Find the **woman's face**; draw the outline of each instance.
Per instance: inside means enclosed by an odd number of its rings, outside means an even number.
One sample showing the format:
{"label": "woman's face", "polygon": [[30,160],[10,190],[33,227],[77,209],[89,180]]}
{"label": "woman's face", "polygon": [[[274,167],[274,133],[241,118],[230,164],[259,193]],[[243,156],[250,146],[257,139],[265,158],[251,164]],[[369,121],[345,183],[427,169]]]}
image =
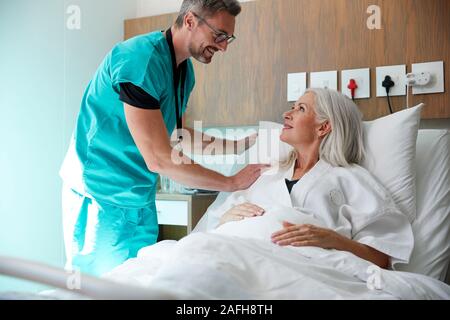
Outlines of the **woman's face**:
{"label": "woman's face", "polygon": [[280,140],[295,147],[300,146],[308,146],[318,139],[318,131],[321,125],[316,119],[315,104],[315,96],[313,92],[309,92],[304,95],[293,105],[291,109],[283,114],[284,120],[284,127],[280,136]]}

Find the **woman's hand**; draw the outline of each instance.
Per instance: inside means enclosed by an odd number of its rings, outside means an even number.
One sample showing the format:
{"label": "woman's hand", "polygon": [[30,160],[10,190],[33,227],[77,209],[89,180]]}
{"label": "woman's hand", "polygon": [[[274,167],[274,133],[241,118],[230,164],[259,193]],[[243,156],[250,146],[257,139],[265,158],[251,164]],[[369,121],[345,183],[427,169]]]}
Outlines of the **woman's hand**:
{"label": "woman's hand", "polygon": [[287,222],[283,222],[283,229],[272,234],[272,242],[282,246],[290,245],[299,247],[304,246],[309,246],[320,247],[326,249],[333,249],[350,252],[359,257],[375,264],[382,268],[388,268],[390,261],[390,257],[386,254],[377,250],[376,249],[345,237],[332,230],[307,224],[299,225],[295,225]]}
{"label": "woman's hand", "polygon": [[341,249],[343,243],[348,239],[338,233],[330,229],[323,228],[308,224],[299,224],[295,225],[287,222],[283,222],[283,229],[272,234],[271,241],[281,246],[285,246],[289,245],[298,247],[303,246],[311,246],[320,247],[326,249]]}
{"label": "woman's hand", "polygon": [[251,217],[260,216],[264,214],[265,210],[262,208],[256,205],[249,203],[243,203],[245,204],[238,205],[234,207],[229,210],[221,217],[220,221],[219,226],[225,223],[232,221],[238,221],[243,219],[246,217]]}

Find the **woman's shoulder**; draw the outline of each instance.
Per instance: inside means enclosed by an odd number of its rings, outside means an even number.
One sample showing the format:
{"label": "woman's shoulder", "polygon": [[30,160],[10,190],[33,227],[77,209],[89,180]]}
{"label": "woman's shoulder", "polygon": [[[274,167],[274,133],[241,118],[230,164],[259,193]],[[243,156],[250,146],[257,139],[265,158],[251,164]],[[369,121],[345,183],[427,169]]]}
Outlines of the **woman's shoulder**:
{"label": "woman's shoulder", "polygon": [[364,189],[367,189],[378,194],[381,198],[386,199],[390,198],[389,192],[387,190],[375,176],[365,168],[357,164],[351,164],[346,167],[333,167],[330,171],[339,181],[342,185],[351,185],[353,188],[357,186]]}

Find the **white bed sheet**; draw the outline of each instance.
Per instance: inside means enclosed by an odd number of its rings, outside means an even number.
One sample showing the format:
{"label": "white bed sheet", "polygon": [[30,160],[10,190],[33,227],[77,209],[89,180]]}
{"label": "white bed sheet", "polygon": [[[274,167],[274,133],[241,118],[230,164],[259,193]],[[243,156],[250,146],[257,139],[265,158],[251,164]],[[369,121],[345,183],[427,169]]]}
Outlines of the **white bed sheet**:
{"label": "white bed sheet", "polygon": [[[266,241],[255,239],[246,239],[210,233],[198,232],[190,235],[179,241],[164,241],[141,250],[137,258],[131,259],[104,276],[106,279],[148,288],[169,290],[172,295],[180,299],[450,299],[450,286],[427,276],[404,272],[383,270],[376,268],[370,263],[347,252],[308,247],[304,248],[281,247]],[[369,289],[370,285],[380,289]]]}

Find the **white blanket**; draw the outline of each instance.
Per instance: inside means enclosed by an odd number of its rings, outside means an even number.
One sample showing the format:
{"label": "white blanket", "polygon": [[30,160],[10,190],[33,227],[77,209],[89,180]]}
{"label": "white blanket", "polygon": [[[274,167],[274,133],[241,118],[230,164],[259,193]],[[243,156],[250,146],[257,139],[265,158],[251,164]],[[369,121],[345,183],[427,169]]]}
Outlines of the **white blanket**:
{"label": "white blanket", "polygon": [[155,289],[162,288],[169,290],[176,297],[182,299],[450,299],[450,286],[431,278],[421,275],[396,271],[381,270],[370,263],[347,252],[308,247],[298,248],[277,246],[269,241],[257,239],[248,239],[215,233],[197,232],[179,241],[164,241],[141,250],[137,258],[129,260],[103,277],[111,280]]}
{"label": "white blanket", "polygon": [[[391,262],[407,262],[413,245],[413,239],[411,227],[406,217],[396,207],[391,198],[378,182],[364,169],[355,165],[348,168],[335,168],[321,160],[294,186],[291,194],[286,190],[285,179],[292,179],[294,167],[280,169],[272,175],[263,175],[247,190],[232,193],[222,202],[218,200],[210,207],[193,233],[179,241],[165,241],[141,250],[136,259],[129,260],[105,276],[109,279],[156,289],[170,290],[174,297],[182,299],[450,299],[450,287],[439,281],[417,274],[383,270],[349,252],[322,249],[317,247],[281,247],[270,242],[271,233],[282,229],[282,220],[297,224],[313,224],[331,229],[385,253],[391,257]],[[226,223],[216,228],[221,216],[232,207],[243,202],[253,203],[266,209],[264,215]]]}

